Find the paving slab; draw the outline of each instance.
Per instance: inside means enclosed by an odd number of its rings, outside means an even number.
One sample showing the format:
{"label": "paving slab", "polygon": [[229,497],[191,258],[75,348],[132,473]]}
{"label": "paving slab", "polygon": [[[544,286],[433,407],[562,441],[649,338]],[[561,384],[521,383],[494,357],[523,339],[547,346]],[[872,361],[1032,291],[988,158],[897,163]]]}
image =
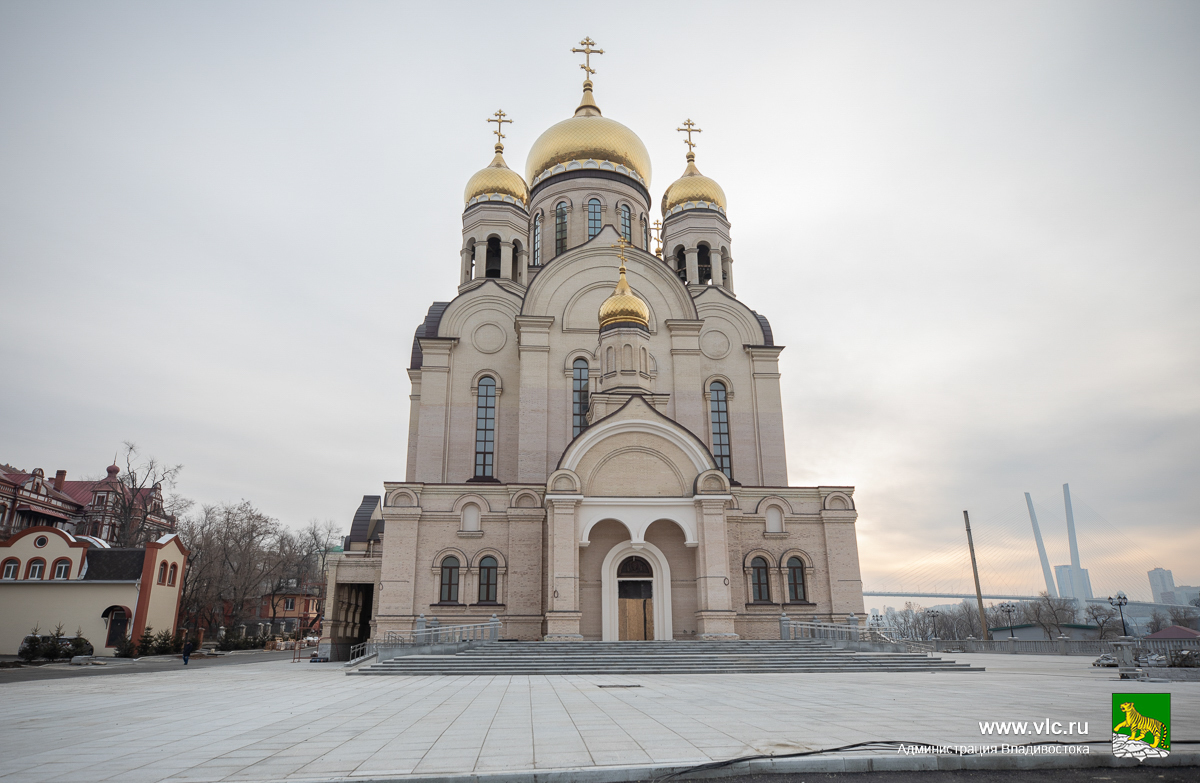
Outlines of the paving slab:
{"label": "paving slab", "polygon": [[[877,739],[940,744],[980,744],[979,721],[1043,720],[1088,721],[1091,741],[1106,741],[1112,692],[1172,692],[1174,739],[1200,739],[1200,682],[1142,683],[1116,680],[1115,671],[1090,667],[1090,659],[1072,656],[942,655],[987,670],[983,672],[896,672],[779,674],[535,676],[502,675],[347,677],[339,665],[264,661],[245,665],[134,672],[110,676],[0,682],[0,783],[36,783],[54,779],[206,783],[226,780],[313,781],[433,780],[476,774],[481,782],[520,783],[537,770],[537,783],[607,783],[683,766],[757,754],[780,755]],[[757,768],[778,771],[951,768],[959,758],[898,755],[894,751],[865,756],[826,756],[770,760]],[[1107,745],[1094,745],[1089,763],[1105,754]],[[1188,756],[1185,744],[1171,754],[1178,762]],[[1063,761],[1024,758],[1024,765]],[[1055,738],[1031,736],[1008,741],[1037,741]],[[600,688],[614,683],[637,688]]]}

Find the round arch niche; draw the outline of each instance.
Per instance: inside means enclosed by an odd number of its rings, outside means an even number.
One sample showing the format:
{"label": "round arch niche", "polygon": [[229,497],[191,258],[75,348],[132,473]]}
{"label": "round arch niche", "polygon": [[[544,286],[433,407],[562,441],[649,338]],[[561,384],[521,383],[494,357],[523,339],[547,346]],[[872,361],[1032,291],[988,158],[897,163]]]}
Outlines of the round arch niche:
{"label": "round arch niche", "polygon": [[[658,547],[648,543],[640,543],[636,546],[629,539],[614,546],[605,557],[601,569],[602,641],[619,641],[619,625],[618,580],[631,578],[617,575],[619,568],[628,558],[637,557],[647,564],[652,573],[649,579],[652,583],[654,632],[654,640],[669,640],[673,638],[671,605],[672,601],[670,568],[665,555]],[[640,580],[646,577],[632,577]]]}

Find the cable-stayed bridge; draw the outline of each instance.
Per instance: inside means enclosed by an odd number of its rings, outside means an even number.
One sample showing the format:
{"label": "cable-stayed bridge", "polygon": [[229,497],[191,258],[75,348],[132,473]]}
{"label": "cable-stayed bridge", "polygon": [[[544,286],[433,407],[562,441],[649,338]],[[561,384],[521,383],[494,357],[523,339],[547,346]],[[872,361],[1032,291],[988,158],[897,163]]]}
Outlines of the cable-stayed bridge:
{"label": "cable-stayed bridge", "polygon": [[[1033,601],[1044,591],[1052,597],[1073,598],[1081,602],[1108,604],[1107,597],[1121,591],[1129,597],[1127,611],[1148,616],[1153,609],[1168,610],[1172,605],[1153,603],[1147,572],[1159,564],[1127,534],[1078,498],[1073,502],[1068,484],[1063,486],[1063,504],[1037,504],[1027,492],[1023,502],[983,520],[972,523],[984,601]],[[863,596],[899,599],[935,599],[939,603],[976,599],[965,534],[959,534],[943,545],[882,575],[867,578]],[[1066,530],[1065,540],[1054,532]],[[1043,525],[1049,535],[1043,540]]]}

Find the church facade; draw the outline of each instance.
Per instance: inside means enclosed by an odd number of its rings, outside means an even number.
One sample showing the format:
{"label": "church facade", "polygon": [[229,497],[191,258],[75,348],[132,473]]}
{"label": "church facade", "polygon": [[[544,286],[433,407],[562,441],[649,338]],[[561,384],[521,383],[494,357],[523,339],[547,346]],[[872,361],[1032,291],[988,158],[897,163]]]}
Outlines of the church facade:
{"label": "church facade", "polygon": [[[406,476],[364,500],[342,554],[331,562],[325,639],[340,644],[411,629],[422,614],[445,625],[502,619],[505,638],[603,640],[777,638],[779,616],[840,622],[863,611],[852,486],[788,487],[777,340],[768,320],[735,295],[731,226],[724,191],[696,168],[689,119],[685,172],[653,203],[649,154],[635,132],[603,115],[593,96],[590,66],[582,97],[573,115],[545,131],[531,147],[523,177],[508,167],[498,141],[493,161],[466,184],[457,296],[432,305],[415,333],[408,370],[411,386]],[[501,139],[504,114],[494,117]]]}

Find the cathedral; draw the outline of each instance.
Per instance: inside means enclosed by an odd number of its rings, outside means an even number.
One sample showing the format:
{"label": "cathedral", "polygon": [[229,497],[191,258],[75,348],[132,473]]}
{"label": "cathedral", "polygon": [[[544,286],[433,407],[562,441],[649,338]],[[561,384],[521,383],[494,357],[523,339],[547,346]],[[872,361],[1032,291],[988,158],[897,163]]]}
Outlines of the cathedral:
{"label": "cathedral", "polygon": [[457,295],[431,305],[415,333],[408,370],[411,386],[406,475],[363,500],[341,553],[330,562],[324,641],[340,646],[437,620],[443,626],[501,619],[504,639],[593,640],[779,638],[779,617],[838,622],[863,611],[852,486],[788,487],[777,338],[767,318],[736,297],[729,203],[721,186],[696,167],[694,122],[683,122],[686,163],[655,206],[649,152],[634,131],[603,114],[594,94],[590,57],[603,53],[585,38],[583,95],[572,115],[542,132],[529,151],[523,176],[507,164],[502,143],[507,114],[497,111],[495,156],[465,184]]}

